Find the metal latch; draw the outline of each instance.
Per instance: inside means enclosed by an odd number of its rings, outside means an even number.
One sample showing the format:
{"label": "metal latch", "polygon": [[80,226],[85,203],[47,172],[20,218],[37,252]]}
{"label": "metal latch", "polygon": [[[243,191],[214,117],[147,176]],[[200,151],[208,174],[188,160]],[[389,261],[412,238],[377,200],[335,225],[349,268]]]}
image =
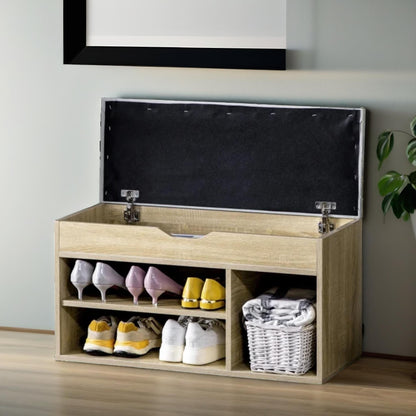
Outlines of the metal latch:
{"label": "metal latch", "polygon": [[319,233],[324,234],[329,232],[333,230],[334,228],[334,224],[330,222],[330,218],[329,215],[331,211],[336,210],[336,202],[318,201],[316,201],[315,204],[316,209],[321,209],[322,219],[318,226]]}
{"label": "metal latch", "polygon": [[139,221],[140,219],[140,213],[135,207],[134,203],[139,197],[139,191],[137,190],[121,190],[121,197],[126,198],[127,204],[126,208],[124,211],[124,218],[125,222],[129,224],[133,224]]}

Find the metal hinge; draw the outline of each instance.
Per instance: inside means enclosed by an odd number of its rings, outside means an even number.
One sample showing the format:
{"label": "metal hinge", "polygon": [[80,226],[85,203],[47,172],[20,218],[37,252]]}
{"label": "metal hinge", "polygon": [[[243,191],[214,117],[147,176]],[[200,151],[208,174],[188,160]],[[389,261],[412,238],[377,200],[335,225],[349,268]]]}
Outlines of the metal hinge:
{"label": "metal hinge", "polygon": [[330,222],[330,218],[329,215],[331,211],[336,210],[336,202],[320,201],[316,201],[315,204],[316,209],[321,209],[322,219],[320,223],[319,221],[318,228],[319,233],[324,234],[334,230],[334,224]]}
{"label": "metal hinge", "polygon": [[139,191],[137,190],[121,190],[121,197],[126,198],[127,204],[126,208],[124,211],[124,218],[125,222],[129,224],[133,224],[140,221],[140,213],[135,207],[134,203],[139,197]]}

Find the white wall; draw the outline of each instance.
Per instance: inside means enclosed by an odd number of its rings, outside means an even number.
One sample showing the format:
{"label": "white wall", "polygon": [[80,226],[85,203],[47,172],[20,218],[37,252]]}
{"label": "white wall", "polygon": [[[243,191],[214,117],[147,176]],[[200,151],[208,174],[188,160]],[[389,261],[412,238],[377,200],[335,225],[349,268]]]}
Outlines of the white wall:
{"label": "white wall", "polygon": [[[2,201],[0,208],[1,227],[0,248],[0,326],[54,329],[53,264],[54,260],[53,223],[55,219],[98,201],[99,173],[98,147],[100,100],[101,96],[219,100],[289,104],[363,106],[370,110],[366,144],[366,176],[364,236],[364,350],[372,352],[416,356],[415,296],[416,292],[416,243],[409,224],[401,223],[389,216],[384,220],[379,208],[380,200],[375,187],[379,176],[375,157],[377,134],[387,127],[406,129],[409,121],[416,113],[416,25],[416,2],[412,0],[288,0],[288,27],[289,69],[285,71],[257,71],[62,65],[62,2],[55,0],[0,0],[0,185]],[[408,169],[403,157],[396,157],[397,169]]]}

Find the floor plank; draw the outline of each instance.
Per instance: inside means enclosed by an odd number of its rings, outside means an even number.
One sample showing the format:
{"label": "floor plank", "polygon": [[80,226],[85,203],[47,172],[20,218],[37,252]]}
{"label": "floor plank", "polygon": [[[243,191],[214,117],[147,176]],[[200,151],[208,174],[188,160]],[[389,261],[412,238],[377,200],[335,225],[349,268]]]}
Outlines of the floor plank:
{"label": "floor plank", "polygon": [[179,415],[184,416],[227,415],[326,415],[389,415],[416,415],[416,363],[365,357],[359,360],[326,384],[321,386],[187,374],[150,370],[60,362],[54,360],[54,339],[53,335],[0,331],[0,416],[64,416],[68,415],[93,416],[138,416]]}

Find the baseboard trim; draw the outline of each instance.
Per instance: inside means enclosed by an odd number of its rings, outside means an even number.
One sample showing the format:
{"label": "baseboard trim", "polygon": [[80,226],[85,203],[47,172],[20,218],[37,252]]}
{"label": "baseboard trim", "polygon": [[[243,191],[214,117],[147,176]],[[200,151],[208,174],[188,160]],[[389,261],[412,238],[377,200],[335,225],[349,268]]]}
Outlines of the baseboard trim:
{"label": "baseboard trim", "polygon": [[365,352],[363,352],[361,356],[366,357],[377,358],[394,360],[405,361],[409,361],[416,362],[416,357],[406,356],[395,355],[379,353]]}
{"label": "baseboard trim", "polygon": [[34,329],[26,328],[6,327],[0,327],[0,331],[20,332],[30,333],[45,334],[50,335],[54,335],[56,331],[50,330]]}

